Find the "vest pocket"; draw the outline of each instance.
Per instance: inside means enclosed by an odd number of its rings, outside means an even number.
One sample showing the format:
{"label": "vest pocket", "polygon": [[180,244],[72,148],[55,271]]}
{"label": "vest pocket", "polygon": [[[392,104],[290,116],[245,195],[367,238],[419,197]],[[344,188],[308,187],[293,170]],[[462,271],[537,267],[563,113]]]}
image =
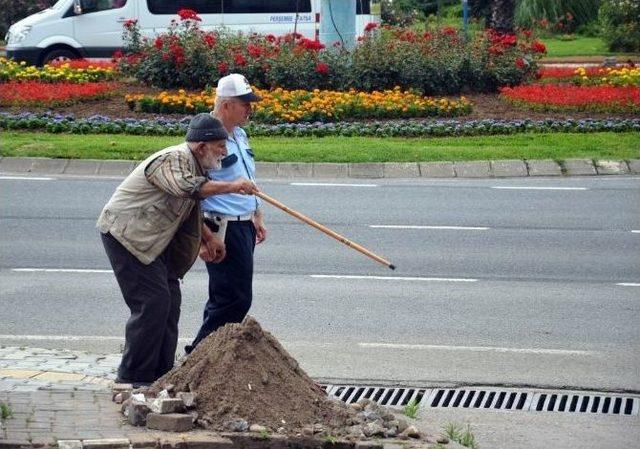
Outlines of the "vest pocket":
{"label": "vest pocket", "polygon": [[158,206],[156,203],[140,210],[132,216],[123,232],[123,237],[127,239],[131,244],[135,248],[142,252],[149,250],[155,244],[164,239],[162,234],[169,230],[173,226],[177,226],[178,215],[173,212],[170,208]]}

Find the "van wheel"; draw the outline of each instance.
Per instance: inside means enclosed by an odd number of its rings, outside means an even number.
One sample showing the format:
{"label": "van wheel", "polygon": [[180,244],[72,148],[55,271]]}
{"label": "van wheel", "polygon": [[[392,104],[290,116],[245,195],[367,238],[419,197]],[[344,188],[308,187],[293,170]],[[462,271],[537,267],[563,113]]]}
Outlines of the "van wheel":
{"label": "van wheel", "polygon": [[74,51],[66,49],[62,49],[58,48],[60,49],[55,49],[50,51],[44,55],[42,62],[43,65],[52,62],[61,62],[68,61],[74,59],[79,59],[79,56]]}

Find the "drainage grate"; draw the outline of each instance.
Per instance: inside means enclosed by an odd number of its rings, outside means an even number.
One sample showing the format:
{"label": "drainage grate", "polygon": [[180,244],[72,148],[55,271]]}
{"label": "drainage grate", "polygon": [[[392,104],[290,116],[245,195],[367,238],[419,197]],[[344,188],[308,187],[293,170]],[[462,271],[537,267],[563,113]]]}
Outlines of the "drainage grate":
{"label": "drainage grate", "polygon": [[369,399],[381,405],[393,407],[402,407],[413,401],[423,407],[446,408],[484,409],[514,411],[584,413],[635,416],[639,414],[640,398],[636,396],[628,396],[579,392],[561,392],[528,390],[468,388],[456,389],[435,389],[412,387],[386,387],[347,385],[323,385],[323,389],[330,395],[348,404],[354,403],[362,399]]}

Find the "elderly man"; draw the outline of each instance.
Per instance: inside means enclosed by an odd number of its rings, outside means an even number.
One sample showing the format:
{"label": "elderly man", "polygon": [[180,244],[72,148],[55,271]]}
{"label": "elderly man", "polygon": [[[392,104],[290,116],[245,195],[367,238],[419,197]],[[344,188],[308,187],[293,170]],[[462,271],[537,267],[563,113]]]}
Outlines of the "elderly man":
{"label": "elderly man", "polygon": [[138,385],[151,383],[173,367],[177,342],[181,297],[179,281],[190,268],[200,254],[202,258],[211,262],[219,261],[223,254],[223,246],[203,224],[199,200],[213,195],[234,193],[239,196],[255,193],[257,189],[253,181],[239,177],[223,181],[207,180],[204,171],[218,169],[226,152],[227,133],[221,122],[205,112],[195,116],[190,122],[185,143],[159,151],[140,163],[119,186],[102,211],[97,223],[104,246],[125,301],[131,312],[125,331],[125,347],[118,373],[118,381]]}
{"label": "elderly man", "polygon": [[[227,323],[242,321],[250,309],[252,301],[253,256],[255,244],[263,242],[267,236],[258,198],[254,196],[243,196],[235,194],[226,194],[208,198],[202,202],[205,224],[209,226],[219,241],[225,243],[226,255],[220,264],[214,261],[206,263],[209,276],[209,295],[203,315],[203,323],[191,346],[184,347],[189,354],[197,344],[213,331]],[[228,154],[222,161],[220,170],[207,172],[210,179],[220,181],[227,181],[242,176],[255,181],[255,169],[254,154],[250,147],[247,135],[240,126],[246,124],[252,111],[252,102],[262,100],[252,90],[246,78],[239,74],[231,74],[220,79],[217,86],[213,115],[222,122],[228,134],[226,143]]]}

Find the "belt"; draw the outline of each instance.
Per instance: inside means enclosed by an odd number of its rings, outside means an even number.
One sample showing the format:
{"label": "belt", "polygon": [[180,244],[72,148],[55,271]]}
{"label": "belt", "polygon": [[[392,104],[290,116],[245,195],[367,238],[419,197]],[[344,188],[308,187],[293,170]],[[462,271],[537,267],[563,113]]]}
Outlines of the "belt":
{"label": "belt", "polygon": [[214,220],[219,220],[223,219],[229,221],[249,221],[253,219],[253,213],[248,214],[244,215],[228,215],[210,211],[203,211],[203,215],[205,219]]}

